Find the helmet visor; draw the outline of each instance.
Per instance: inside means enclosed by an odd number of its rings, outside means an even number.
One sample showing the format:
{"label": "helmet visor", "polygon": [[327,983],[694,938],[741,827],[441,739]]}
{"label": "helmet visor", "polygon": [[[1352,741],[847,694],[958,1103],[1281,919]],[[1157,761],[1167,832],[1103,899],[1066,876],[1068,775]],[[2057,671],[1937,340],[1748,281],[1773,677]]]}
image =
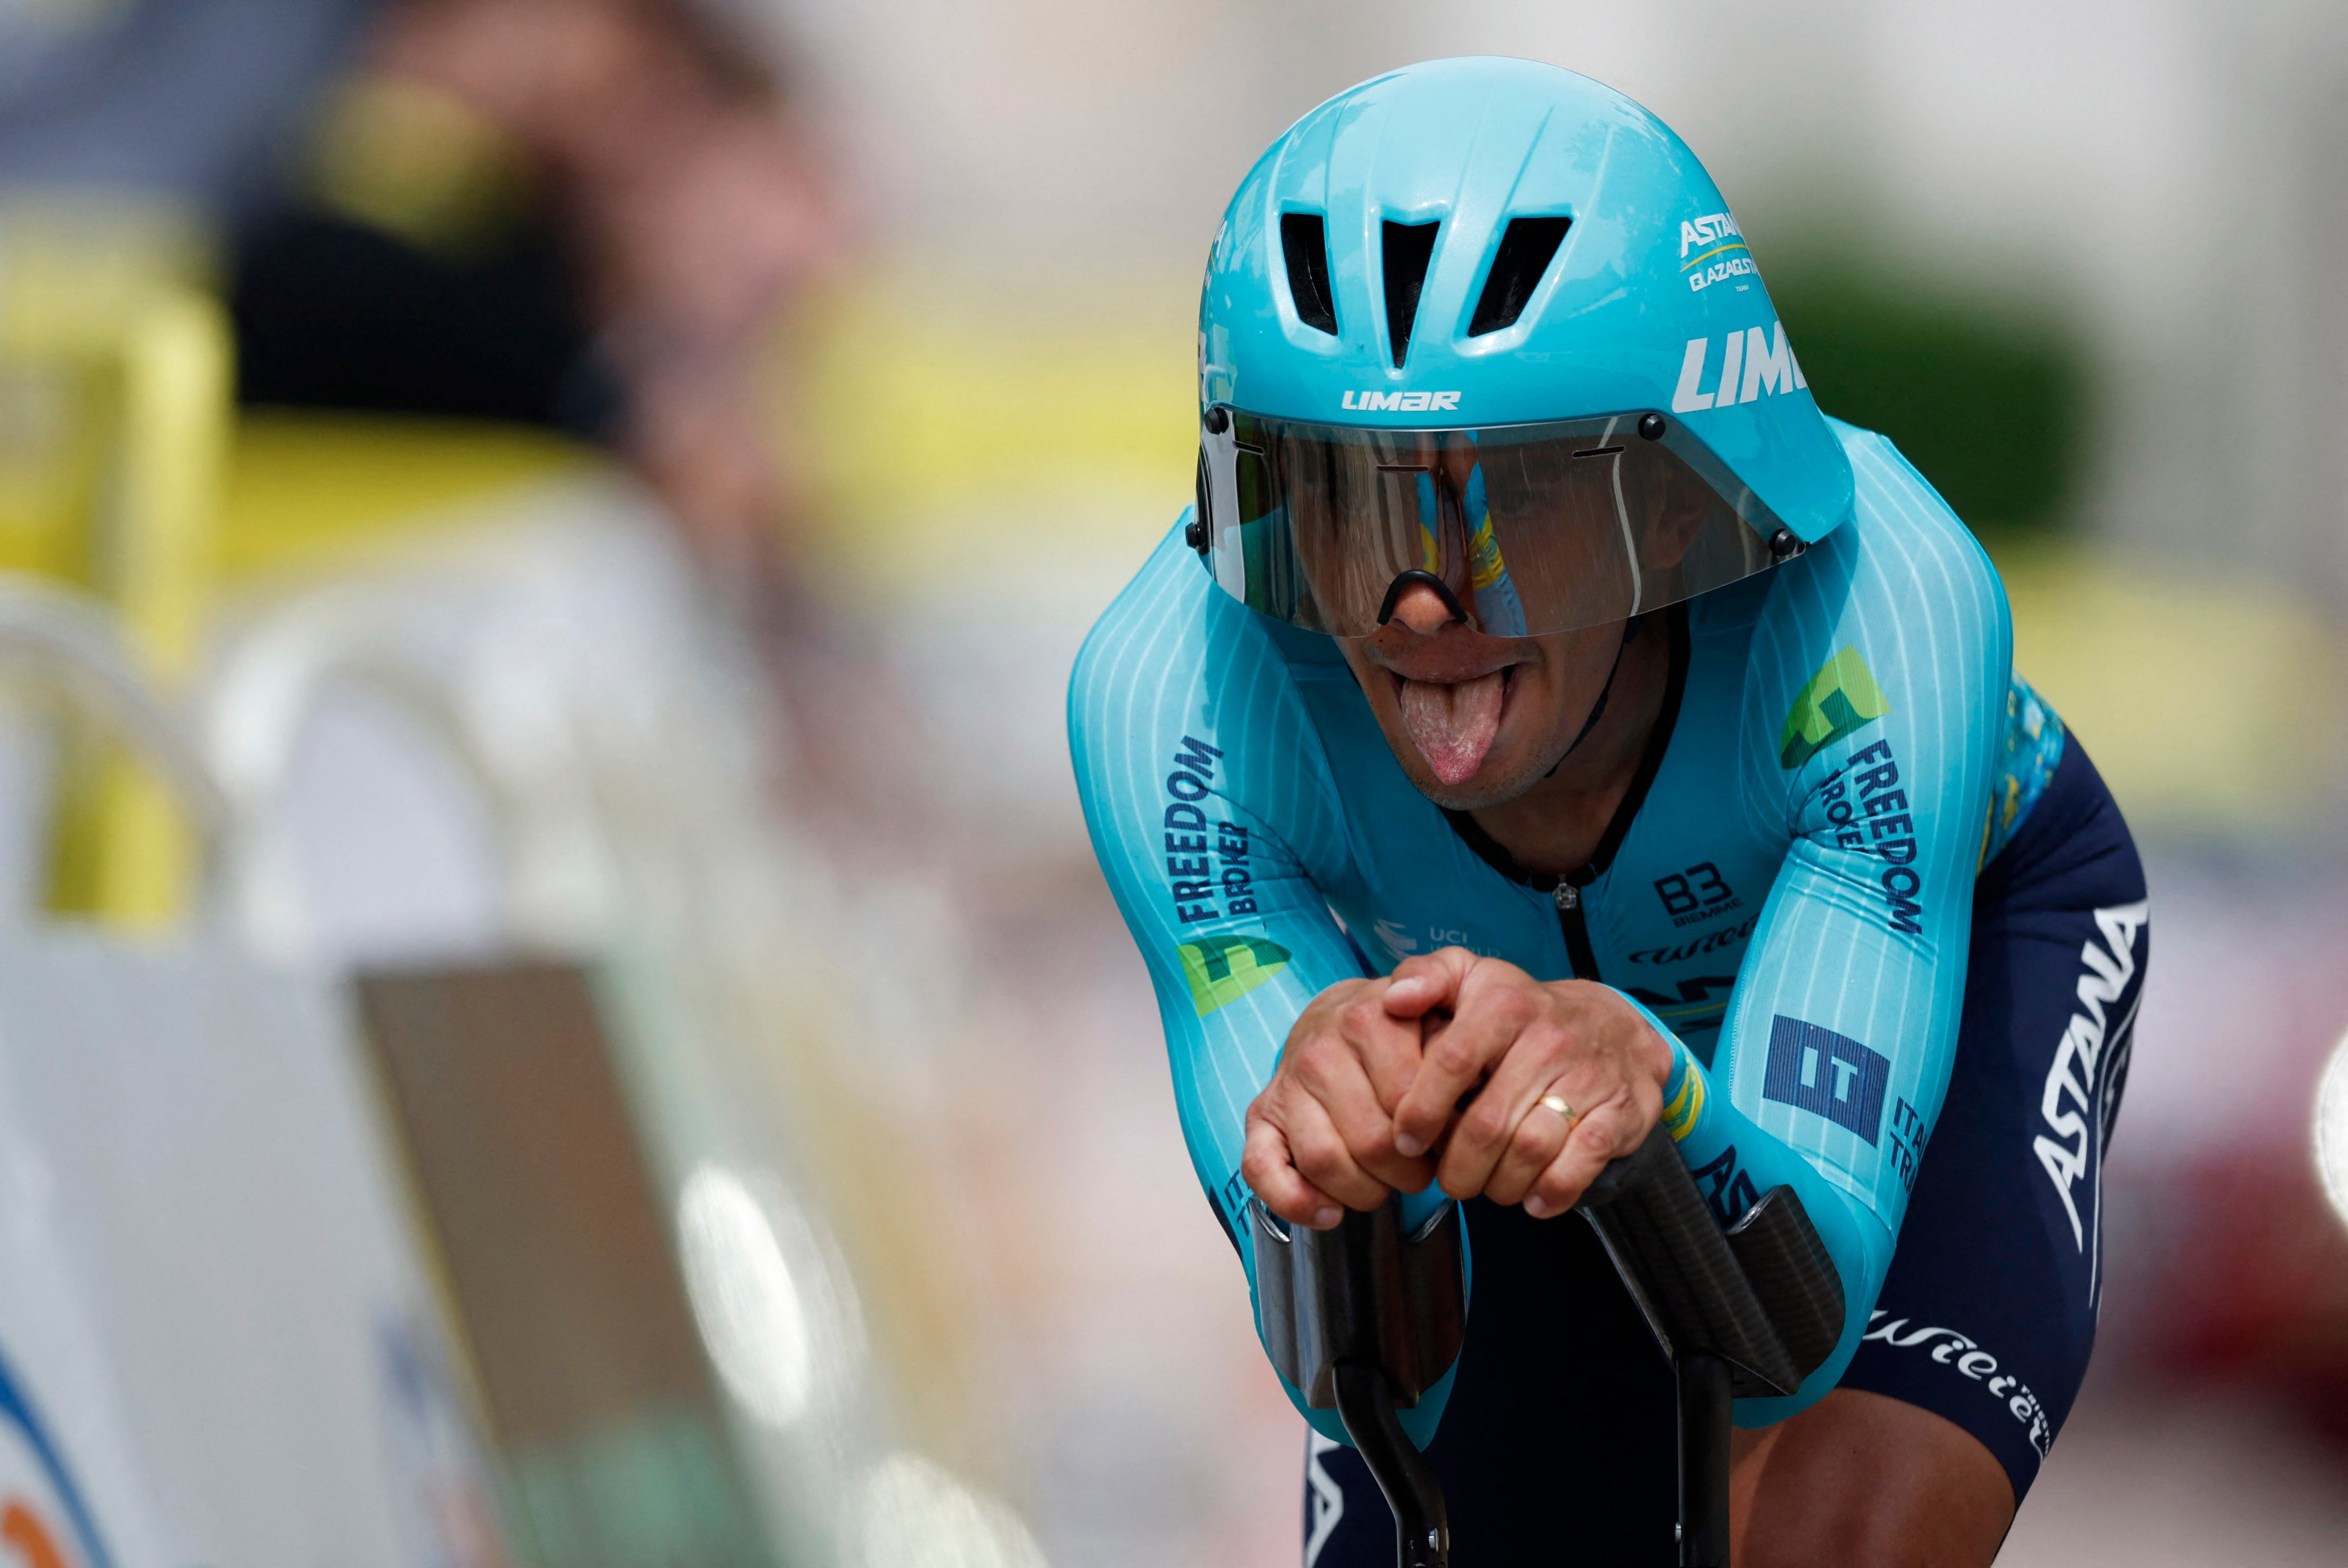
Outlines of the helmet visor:
{"label": "helmet visor", "polygon": [[1213,572],[1221,586],[1254,609],[1301,628],[1352,638],[1375,634],[1409,582],[1438,583],[1455,610],[1488,635],[1536,635],[1617,622],[1737,581],[1776,563],[1768,542],[1781,526],[1760,500],[1677,423],[1635,413],[1597,418],[1475,428],[1408,430],[1319,425],[1224,410],[1223,429],[1204,435],[1199,499]]}

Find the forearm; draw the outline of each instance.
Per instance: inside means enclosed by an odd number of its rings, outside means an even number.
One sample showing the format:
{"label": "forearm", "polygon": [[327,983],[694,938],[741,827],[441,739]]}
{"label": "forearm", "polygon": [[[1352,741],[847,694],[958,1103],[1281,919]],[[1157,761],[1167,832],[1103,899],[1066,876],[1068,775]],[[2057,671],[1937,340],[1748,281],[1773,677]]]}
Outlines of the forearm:
{"label": "forearm", "polygon": [[1791,1398],[1737,1401],[1739,1424],[1756,1427],[1780,1420],[1816,1401],[1837,1384],[1866,1326],[1891,1255],[1893,1235],[1869,1208],[1802,1157],[1741,1113],[1685,1045],[1643,1006],[1640,1010],[1674,1052],[1662,1119],[1721,1224],[1727,1227],[1772,1189],[1787,1185],[1799,1197],[1838,1271],[1845,1301],[1844,1329],[1833,1354],[1806,1379],[1800,1392]]}

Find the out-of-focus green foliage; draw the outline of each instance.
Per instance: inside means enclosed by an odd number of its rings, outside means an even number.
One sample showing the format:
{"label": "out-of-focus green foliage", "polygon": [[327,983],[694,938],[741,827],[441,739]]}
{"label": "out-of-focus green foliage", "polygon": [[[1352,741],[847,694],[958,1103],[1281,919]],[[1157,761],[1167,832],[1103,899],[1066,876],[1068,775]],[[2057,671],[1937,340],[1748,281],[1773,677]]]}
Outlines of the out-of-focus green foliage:
{"label": "out-of-focus green foliage", "polygon": [[2050,310],[2027,302],[1969,297],[1905,273],[1847,263],[1805,264],[1799,258],[1769,269],[1770,290],[1819,406],[1828,413],[1889,436],[1975,531],[2052,530],[2065,522],[2075,489],[2092,389],[2079,342]]}

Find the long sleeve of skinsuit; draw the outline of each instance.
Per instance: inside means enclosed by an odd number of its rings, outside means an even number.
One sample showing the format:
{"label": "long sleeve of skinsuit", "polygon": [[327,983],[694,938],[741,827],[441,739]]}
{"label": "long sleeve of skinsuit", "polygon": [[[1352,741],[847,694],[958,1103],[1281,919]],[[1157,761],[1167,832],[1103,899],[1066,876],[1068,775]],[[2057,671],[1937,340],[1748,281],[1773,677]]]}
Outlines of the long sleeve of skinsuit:
{"label": "long sleeve of skinsuit", "polygon": [[[1744,946],[1701,961],[1737,963],[1732,996],[1705,1019],[1633,997],[1674,1048],[1664,1121],[1725,1221],[1776,1184],[1796,1187],[1842,1274],[1848,1316],[1838,1348],[1791,1399],[1740,1401],[1741,1424],[1778,1420],[1833,1387],[1867,1323],[1950,1071],[1963,991],[1972,895],[2011,679],[2011,634],[2002,587],[1971,536],[1887,441],[1841,427],[1858,480],[1859,516],[1801,559],[1689,606],[1693,652],[1667,751],[1611,866],[1582,893],[1595,975],[1626,989],[1642,959],[1682,941],[1653,882],[1700,864],[1768,892]],[[1076,777],[1097,855],[1157,989],[1184,1134],[1201,1185],[1254,1279],[1240,1161],[1244,1115],[1306,1003],[1334,982],[1388,968],[1423,928],[1553,980],[1574,973],[1550,900],[1486,866],[1401,775],[1333,644],[1260,617],[1217,590],[1177,528],[1093,631],[1073,676],[1068,710]],[[1405,1423],[1423,1444],[1441,1414],[1441,1387]],[[1305,1412],[1324,1433],[1340,1435],[1330,1412]]]}

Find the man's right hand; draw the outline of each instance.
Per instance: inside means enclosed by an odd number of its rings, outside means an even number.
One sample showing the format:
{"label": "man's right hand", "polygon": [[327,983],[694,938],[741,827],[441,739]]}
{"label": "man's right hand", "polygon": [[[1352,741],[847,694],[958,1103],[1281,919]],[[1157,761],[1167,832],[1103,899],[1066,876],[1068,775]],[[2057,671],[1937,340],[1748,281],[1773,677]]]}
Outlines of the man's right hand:
{"label": "man's right hand", "polygon": [[1272,1078],[1247,1110],[1241,1174],[1268,1209],[1288,1222],[1323,1231],[1340,1222],[1344,1207],[1372,1211],[1393,1191],[1419,1191],[1434,1178],[1431,1160],[1402,1157],[1394,1145],[1395,1109],[1416,1079],[1423,1049],[1419,1018],[1396,1018],[1384,1006],[1388,979],[1342,981],[1316,996],[1292,1029]]}

